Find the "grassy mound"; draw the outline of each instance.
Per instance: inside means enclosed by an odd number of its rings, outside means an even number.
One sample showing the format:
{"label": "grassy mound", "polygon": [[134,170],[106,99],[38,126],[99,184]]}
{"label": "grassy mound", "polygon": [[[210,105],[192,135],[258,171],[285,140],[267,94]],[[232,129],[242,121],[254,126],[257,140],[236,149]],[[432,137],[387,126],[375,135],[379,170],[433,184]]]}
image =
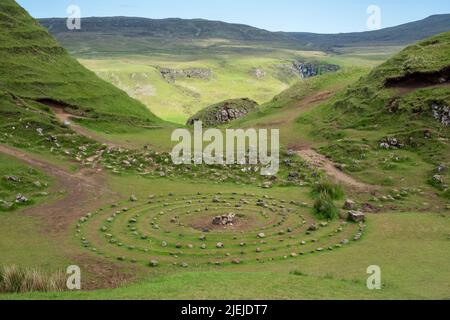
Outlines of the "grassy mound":
{"label": "grassy mound", "polygon": [[93,116],[121,116],[147,122],[160,122],[143,104],[130,98],[127,94],[108,83],[99,79],[94,73],[86,69],[68,55],[66,51],[23,9],[14,0],[4,0],[0,4],[0,89],[20,98],[35,100],[48,99],[64,103]]}
{"label": "grassy mound", "polygon": [[204,125],[209,126],[219,125],[222,124],[245,117],[249,113],[253,111],[258,107],[258,103],[249,99],[246,98],[242,99],[236,99],[228,100],[218,103],[207,108],[202,110],[189,119],[187,123],[189,125],[193,125],[195,121],[202,121]]}

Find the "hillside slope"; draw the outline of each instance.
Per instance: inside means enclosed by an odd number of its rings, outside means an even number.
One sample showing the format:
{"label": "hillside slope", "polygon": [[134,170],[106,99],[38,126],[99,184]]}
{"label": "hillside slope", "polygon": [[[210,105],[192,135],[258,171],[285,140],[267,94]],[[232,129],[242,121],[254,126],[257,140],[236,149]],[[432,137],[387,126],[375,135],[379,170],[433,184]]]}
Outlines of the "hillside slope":
{"label": "hillside slope", "polygon": [[[227,48],[231,50],[232,44],[248,43],[283,48],[288,48],[312,50],[331,50],[342,47],[387,46],[404,46],[445,31],[450,30],[450,14],[431,16],[425,19],[393,27],[375,31],[354,33],[332,34],[323,34],[296,32],[272,32],[245,25],[198,19],[155,19],[124,17],[90,17],[82,19],[82,29],[78,31],[69,31],[66,27],[66,18],[56,18],[40,19],[39,22],[53,34],[68,50],[81,54],[89,54],[127,52],[142,53],[142,52],[167,50],[175,48],[196,48],[196,50]],[[234,50],[241,50],[244,48],[234,48]]]}
{"label": "hillside slope", "polygon": [[68,55],[66,51],[23,9],[14,0],[5,0],[0,3],[0,90],[7,92],[14,96],[47,104],[52,103],[69,108],[75,113],[96,117],[109,117],[121,116],[147,122],[160,122],[142,103],[132,99],[124,92],[97,77],[93,72],[89,71]]}
{"label": "hillside slope", "polygon": [[436,188],[443,197],[450,198],[448,186],[450,179],[450,93],[450,31],[420,42],[407,48],[383,64],[376,68],[369,74],[340,94],[336,98],[297,120],[298,127],[310,131],[310,137],[318,143],[320,152],[330,157],[346,171],[351,172],[365,181],[387,186],[407,187],[416,186],[419,190],[428,184]]}

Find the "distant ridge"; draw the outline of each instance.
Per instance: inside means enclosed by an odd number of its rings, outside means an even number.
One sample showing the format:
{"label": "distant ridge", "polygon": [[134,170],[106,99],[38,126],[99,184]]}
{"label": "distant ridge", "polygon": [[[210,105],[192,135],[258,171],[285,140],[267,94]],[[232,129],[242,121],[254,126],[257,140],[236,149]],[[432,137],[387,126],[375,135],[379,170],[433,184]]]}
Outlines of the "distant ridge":
{"label": "distant ridge", "polygon": [[289,34],[303,43],[307,43],[322,47],[326,46],[330,48],[337,47],[348,47],[390,45],[404,45],[411,44],[437,34],[450,31],[450,14],[443,14],[439,15],[434,15],[422,20],[408,23],[397,26],[374,31],[350,33],[332,34],[298,33],[291,33]]}
{"label": "distant ridge", "polygon": [[270,43],[275,46],[282,47],[294,47],[299,49],[324,50],[333,50],[333,48],[367,46],[394,46],[411,44],[419,40],[450,30],[450,14],[432,15],[425,19],[375,31],[335,34],[321,34],[297,32],[272,32],[246,25],[199,19],[180,19],[176,18],[162,19],[154,19],[127,17],[91,17],[82,19],[82,29],[78,31],[69,31],[66,27],[66,18],[56,18],[40,19],[39,22],[45,27],[67,48],[76,47],[76,42],[84,41],[94,52],[96,48],[96,41],[101,40],[99,46],[105,51],[104,41],[97,37],[107,37],[109,42],[115,37],[126,38],[128,44],[138,40],[149,40],[154,39],[158,41],[173,42],[177,40],[189,41],[211,39],[220,39],[240,42],[245,41],[257,43]]}

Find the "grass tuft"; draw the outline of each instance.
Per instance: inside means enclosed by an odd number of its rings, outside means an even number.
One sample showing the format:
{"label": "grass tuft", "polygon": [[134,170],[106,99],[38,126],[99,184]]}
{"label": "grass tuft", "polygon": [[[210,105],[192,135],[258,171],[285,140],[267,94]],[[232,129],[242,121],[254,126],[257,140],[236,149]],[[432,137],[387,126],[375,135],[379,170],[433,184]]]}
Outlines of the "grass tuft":
{"label": "grass tuft", "polygon": [[344,198],[345,194],[343,188],[339,185],[337,185],[325,180],[323,180],[313,186],[313,196],[318,197],[319,197],[323,194],[327,194],[332,200],[340,200]]}
{"label": "grass tuft", "polygon": [[16,293],[39,292],[61,292],[65,290],[66,286],[65,273],[59,272],[50,275],[42,272],[36,269],[21,268],[14,265],[10,266],[4,266],[0,268],[0,293]]}
{"label": "grass tuft", "polygon": [[318,197],[315,201],[314,205],[314,209],[315,213],[319,218],[328,220],[332,220],[336,219],[339,215],[339,211],[335,204],[334,205],[333,199],[328,192],[321,192]]}

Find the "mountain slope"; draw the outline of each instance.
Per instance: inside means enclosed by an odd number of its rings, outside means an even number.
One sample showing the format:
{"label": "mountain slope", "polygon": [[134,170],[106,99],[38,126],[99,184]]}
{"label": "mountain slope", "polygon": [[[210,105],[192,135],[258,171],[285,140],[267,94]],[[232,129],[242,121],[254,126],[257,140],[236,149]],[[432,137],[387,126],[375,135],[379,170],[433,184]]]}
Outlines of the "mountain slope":
{"label": "mountain slope", "polygon": [[[80,53],[93,53],[142,52],[193,46],[197,48],[204,48],[205,44],[210,47],[227,44],[216,40],[223,40],[239,43],[245,42],[255,44],[270,45],[274,47],[286,47],[300,49],[325,50],[341,47],[374,46],[393,46],[406,45],[433,35],[450,30],[450,14],[430,16],[426,19],[376,31],[341,34],[330,34],[271,32],[245,25],[198,19],[189,20],[183,19],[155,19],[124,17],[91,17],[82,19],[82,29],[78,31],[69,31],[66,27],[66,19],[58,18],[40,19],[39,22],[45,27],[70,51]],[[201,47],[195,46],[196,41],[202,43]]]}
{"label": "mountain slope", "polygon": [[47,102],[57,103],[81,114],[98,117],[103,116],[121,116],[147,122],[160,122],[142,103],[130,98],[127,94],[97,77],[94,73],[81,66],[75,59],[71,58],[63,48],[23,9],[14,0],[3,0],[0,5],[0,90],[19,98],[49,103]]}
{"label": "mountain slope", "polygon": [[343,92],[330,102],[323,105],[297,120],[297,125],[304,130],[308,129],[312,138],[320,145],[319,151],[342,165],[345,171],[351,172],[364,181],[375,183],[380,185],[422,189],[428,184],[438,189],[444,197],[450,198],[448,186],[450,182],[450,88],[450,31],[419,42],[405,49]]}
{"label": "mountain slope", "polygon": [[307,43],[312,46],[325,48],[344,47],[354,47],[375,46],[380,45],[384,46],[395,45],[407,45],[434,35],[450,30],[450,14],[442,14],[428,17],[425,19],[397,26],[374,31],[354,33],[330,34],[300,33],[290,33],[291,36],[294,37],[302,43]]}
{"label": "mountain slope", "polygon": [[[166,38],[175,39],[213,39],[211,38],[234,40],[257,41],[284,41],[289,40],[288,35],[283,33],[276,33],[246,25],[227,23],[219,21],[212,21],[201,19],[181,19],[177,18],[161,19],[155,19],[127,17],[91,17],[82,19],[82,30],[74,32],[83,33],[99,33],[118,34],[126,36]],[[53,34],[68,33],[64,19],[54,18],[42,19],[38,21]]]}

